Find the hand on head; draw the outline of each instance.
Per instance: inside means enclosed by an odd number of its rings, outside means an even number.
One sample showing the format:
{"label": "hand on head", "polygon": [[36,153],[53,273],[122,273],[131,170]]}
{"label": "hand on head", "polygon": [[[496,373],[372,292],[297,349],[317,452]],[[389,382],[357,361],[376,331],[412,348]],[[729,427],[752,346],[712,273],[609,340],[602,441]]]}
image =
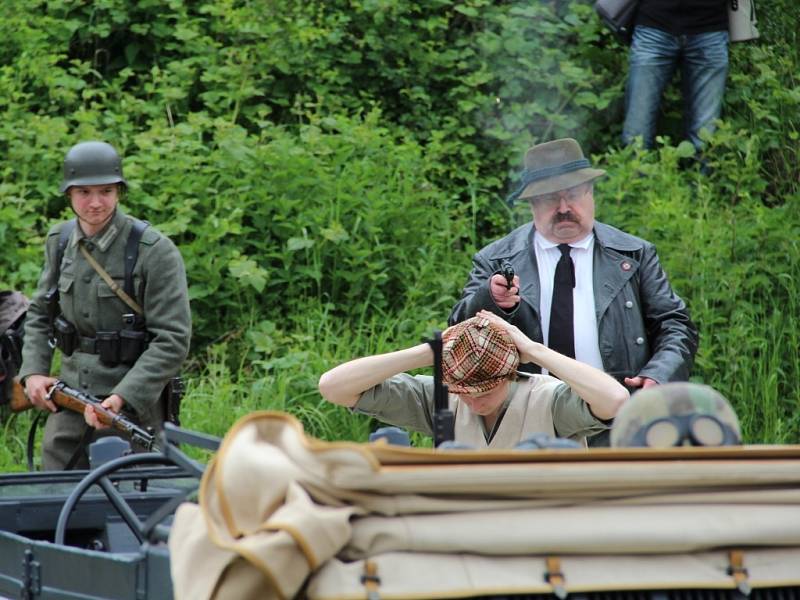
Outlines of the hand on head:
{"label": "hand on head", "polygon": [[[524,353],[527,360],[526,351],[533,342],[517,327],[495,314],[485,310],[481,310],[475,315],[488,320],[493,324],[505,330],[510,336],[520,353],[522,358]],[[521,361],[526,363],[526,360]]]}

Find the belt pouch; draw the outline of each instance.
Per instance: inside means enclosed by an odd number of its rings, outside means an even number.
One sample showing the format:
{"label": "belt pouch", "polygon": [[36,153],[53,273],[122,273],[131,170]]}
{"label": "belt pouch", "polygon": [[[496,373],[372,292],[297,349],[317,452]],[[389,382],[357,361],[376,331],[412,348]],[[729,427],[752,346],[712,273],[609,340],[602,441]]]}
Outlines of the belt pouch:
{"label": "belt pouch", "polygon": [[107,366],[117,366],[120,362],[120,339],[119,332],[115,331],[96,331],[96,349],[101,363]]}
{"label": "belt pouch", "polygon": [[119,332],[120,344],[120,361],[124,364],[131,366],[137,361],[140,355],[144,352],[146,345],[146,332],[128,329],[124,329]]}
{"label": "belt pouch", "polygon": [[56,342],[57,347],[61,350],[64,355],[71,356],[75,350],[77,345],[77,334],[75,326],[61,315],[54,319],[53,325]]}

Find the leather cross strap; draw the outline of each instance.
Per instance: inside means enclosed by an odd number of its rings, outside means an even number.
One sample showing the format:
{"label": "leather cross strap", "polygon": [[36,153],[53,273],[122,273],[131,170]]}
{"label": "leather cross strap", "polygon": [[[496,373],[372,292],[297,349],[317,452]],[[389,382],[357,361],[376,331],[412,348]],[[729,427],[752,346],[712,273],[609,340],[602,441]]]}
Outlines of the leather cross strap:
{"label": "leather cross strap", "polygon": [[83,240],[79,240],[78,243],[79,248],[84,257],[103,280],[118,297],[138,315],[143,316],[143,310],[140,305],[123,290],[111,277],[96,260],[91,254],[85,246]]}

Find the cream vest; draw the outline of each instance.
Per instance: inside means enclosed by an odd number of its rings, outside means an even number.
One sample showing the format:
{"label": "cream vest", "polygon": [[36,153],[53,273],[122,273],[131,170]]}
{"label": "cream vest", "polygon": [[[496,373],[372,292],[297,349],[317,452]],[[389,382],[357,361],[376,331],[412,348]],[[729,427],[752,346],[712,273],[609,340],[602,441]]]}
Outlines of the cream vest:
{"label": "cream vest", "polygon": [[458,396],[450,395],[450,405],[455,415],[455,441],[465,443],[480,449],[506,449],[511,448],[524,439],[536,433],[544,433],[552,436],[556,436],[552,414],[552,403],[556,388],[563,382],[550,376],[536,375],[520,382],[494,435],[488,445],[485,438],[482,417],[471,412],[467,406],[461,402]]}

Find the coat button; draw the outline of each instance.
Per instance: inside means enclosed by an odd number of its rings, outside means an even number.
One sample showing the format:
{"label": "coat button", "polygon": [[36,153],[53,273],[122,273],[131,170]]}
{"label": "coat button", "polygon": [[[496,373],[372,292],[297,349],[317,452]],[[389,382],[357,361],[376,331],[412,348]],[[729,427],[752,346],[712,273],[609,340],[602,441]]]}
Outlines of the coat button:
{"label": "coat button", "polygon": [[82,314],[84,318],[89,318],[90,314],[88,311],[84,311]]}
{"label": "coat button", "polygon": [[633,307],[633,302],[629,300],[625,302],[625,307],[629,309]]}
{"label": "coat button", "polygon": [[90,283],[92,278],[90,277],[92,276],[85,276],[83,279],[84,282],[86,283]]}
{"label": "coat button", "polygon": [[644,338],[642,337],[637,337],[635,341],[637,345],[642,345],[644,342]]}

